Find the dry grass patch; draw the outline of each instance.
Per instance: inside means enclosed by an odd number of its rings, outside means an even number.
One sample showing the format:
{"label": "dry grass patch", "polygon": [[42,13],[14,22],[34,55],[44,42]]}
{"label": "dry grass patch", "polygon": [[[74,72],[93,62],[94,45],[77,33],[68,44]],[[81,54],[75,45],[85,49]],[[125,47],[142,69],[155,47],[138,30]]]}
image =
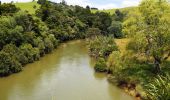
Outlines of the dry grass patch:
{"label": "dry grass patch", "polygon": [[131,39],[125,38],[121,39],[115,39],[115,41],[121,53],[124,54],[126,51],[126,47],[130,40]]}

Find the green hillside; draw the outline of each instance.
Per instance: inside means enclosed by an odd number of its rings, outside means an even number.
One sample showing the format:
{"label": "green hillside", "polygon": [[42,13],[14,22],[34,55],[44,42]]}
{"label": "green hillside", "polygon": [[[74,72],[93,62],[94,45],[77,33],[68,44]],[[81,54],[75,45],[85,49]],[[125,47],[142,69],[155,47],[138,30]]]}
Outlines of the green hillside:
{"label": "green hillside", "polygon": [[[30,14],[34,14],[37,8],[38,9],[40,6],[41,5],[37,4],[37,2],[28,2],[26,3],[16,3],[16,6],[20,8],[20,9],[24,11],[28,11]],[[35,5],[35,9],[34,7]]]}
{"label": "green hillside", "polygon": [[[106,12],[112,14],[110,15],[114,14],[114,13],[116,9],[108,9],[106,10],[92,10],[91,9],[92,13],[98,12],[96,11],[102,12]],[[137,7],[127,7],[125,8],[120,8],[119,10],[123,12],[128,12],[136,10]]]}

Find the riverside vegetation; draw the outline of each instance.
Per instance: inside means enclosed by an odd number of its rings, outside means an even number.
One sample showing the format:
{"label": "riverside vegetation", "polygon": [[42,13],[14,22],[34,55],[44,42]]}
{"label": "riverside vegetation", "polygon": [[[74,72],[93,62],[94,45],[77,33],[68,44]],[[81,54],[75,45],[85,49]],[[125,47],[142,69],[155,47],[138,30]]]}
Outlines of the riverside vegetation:
{"label": "riverside vegetation", "polygon": [[[0,76],[6,76],[21,71],[26,64],[39,60],[44,55],[53,51],[61,43],[69,40],[82,39],[86,39],[89,50],[89,55],[97,59],[94,68],[97,72],[104,72],[108,74],[108,80],[113,83],[123,88],[132,95],[142,99],[149,99],[156,100],[161,99],[166,100],[170,100],[170,90],[169,67],[170,45],[170,5],[168,1],[164,0],[143,0],[138,7],[118,9],[111,13],[100,11],[93,12],[89,6],[85,8],[78,6],[74,6],[68,5],[64,0],[60,3],[56,3],[45,0],[38,0],[39,6],[33,6],[34,10],[28,11],[23,11],[22,6],[20,6],[21,8],[16,7],[14,3],[8,3],[0,4],[0,69]],[[115,38],[120,39],[125,38],[129,40],[126,44],[125,50],[121,50],[121,47],[115,42]]]}

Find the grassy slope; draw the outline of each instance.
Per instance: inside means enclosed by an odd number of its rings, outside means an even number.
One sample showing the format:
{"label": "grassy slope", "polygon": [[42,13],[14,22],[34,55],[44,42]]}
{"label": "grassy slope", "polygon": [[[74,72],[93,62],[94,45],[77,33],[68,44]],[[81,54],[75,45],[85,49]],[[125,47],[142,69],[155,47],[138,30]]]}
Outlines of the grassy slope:
{"label": "grassy slope", "polygon": [[[116,9],[109,9],[107,10],[90,10],[94,13],[98,11],[101,12],[103,12],[110,13],[111,15],[114,14],[114,13]],[[123,12],[127,12],[135,10],[137,7],[127,7],[125,8],[120,8],[119,10]]]}
{"label": "grassy slope", "polygon": [[[27,11],[31,14],[35,14],[35,10],[39,8],[40,6],[40,5],[36,3],[38,2],[28,2],[26,3],[16,3],[15,5],[21,9],[21,10],[26,11]],[[36,9],[33,8],[34,5],[36,5]]]}
{"label": "grassy slope", "polygon": [[112,14],[115,12],[115,9],[109,9],[107,10],[92,10],[91,9],[92,13],[98,12],[96,11],[102,12],[106,12]]}
{"label": "grassy slope", "polygon": [[[127,14],[136,10],[137,10],[137,7],[127,7],[125,8],[120,8],[119,10],[124,13],[128,13]],[[102,12],[110,13],[112,16],[114,14],[116,9],[108,9],[106,10],[92,10],[91,9],[92,13],[96,13],[97,11]]]}

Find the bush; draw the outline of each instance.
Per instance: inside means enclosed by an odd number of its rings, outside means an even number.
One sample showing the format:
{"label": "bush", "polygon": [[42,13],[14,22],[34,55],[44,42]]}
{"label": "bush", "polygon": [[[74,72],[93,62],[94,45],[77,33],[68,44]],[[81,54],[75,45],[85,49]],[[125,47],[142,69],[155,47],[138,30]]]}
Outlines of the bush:
{"label": "bush", "polygon": [[10,72],[11,63],[11,59],[9,54],[4,52],[0,52],[0,75],[3,76],[8,75]]}
{"label": "bush", "polygon": [[35,60],[39,60],[40,56],[40,53],[38,48],[33,48],[31,44],[22,44],[20,47],[20,48],[26,57],[27,57],[28,61],[27,63],[31,63],[35,61]]}
{"label": "bush", "polygon": [[101,30],[98,28],[89,28],[86,33],[86,37],[89,38],[94,37],[100,35],[101,35]]}
{"label": "bush", "polygon": [[95,71],[100,72],[106,72],[107,70],[107,66],[105,60],[103,58],[99,58],[97,62],[94,67]]}
{"label": "bush", "polygon": [[1,15],[6,15],[18,12],[20,9],[15,6],[14,4],[10,3],[3,3],[5,4],[1,4],[0,6],[1,12],[0,10],[0,15],[3,14]]}
{"label": "bush", "polygon": [[54,48],[54,46],[51,40],[50,41],[50,37],[49,39],[48,37],[44,39],[45,51],[47,53],[53,52],[52,51]]}
{"label": "bush", "polygon": [[51,35],[50,33],[49,38],[53,44],[54,46],[55,49],[59,44],[59,42],[52,33]]}
{"label": "bush", "polygon": [[3,46],[10,43],[13,43],[18,46],[19,44],[23,42],[23,37],[22,33],[23,29],[21,26],[17,26],[16,23],[16,22],[13,17],[1,17],[0,20],[0,48],[1,50]]}
{"label": "bush", "polygon": [[9,53],[6,53],[2,51],[0,53],[0,76],[4,76],[8,75],[12,73],[18,72],[22,70],[22,66],[21,65],[18,61],[11,57]]}
{"label": "bush", "polygon": [[22,66],[21,63],[19,63],[16,59],[12,58],[12,62],[11,60],[12,64],[10,70],[11,73],[16,73],[21,71],[22,70]]}
{"label": "bush", "polygon": [[27,58],[24,54],[20,49],[20,48],[17,47],[13,44],[7,44],[7,45],[3,47],[2,51],[9,54],[10,56],[11,57],[15,59],[20,63],[23,65],[27,64],[28,63],[28,59]]}
{"label": "bush", "polygon": [[118,49],[118,48],[112,37],[99,36],[93,39],[94,40],[89,40],[89,47],[90,55],[96,58],[103,57],[103,58],[107,58],[112,52],[113,51],[117,51]]}
{"label": "bush", "polygon": [[121,58],[120,52],[118,51],[113,51],[109,56],[107,61],[108,69],[112,74],[116,75],[118,71],[119,73],[120,71],[121,69],[122,71],[123,66],[122,62],[123,64],[123,62]]}
{"label": "bush", "polygon": [[118,21],[113,21],[111,26],[108,28],[109,34],[114,36],[116,38],[122,38],[124,35],[122,31],[122,23]]}
{"label": "bush", "polygon": [[34,44],[36,48],[37,46],[38,50],[39,48],[40,56],[44,56],[45,54],[45,47],[44,42],[41,37],[36,37],[38,38],[34,39]]}

